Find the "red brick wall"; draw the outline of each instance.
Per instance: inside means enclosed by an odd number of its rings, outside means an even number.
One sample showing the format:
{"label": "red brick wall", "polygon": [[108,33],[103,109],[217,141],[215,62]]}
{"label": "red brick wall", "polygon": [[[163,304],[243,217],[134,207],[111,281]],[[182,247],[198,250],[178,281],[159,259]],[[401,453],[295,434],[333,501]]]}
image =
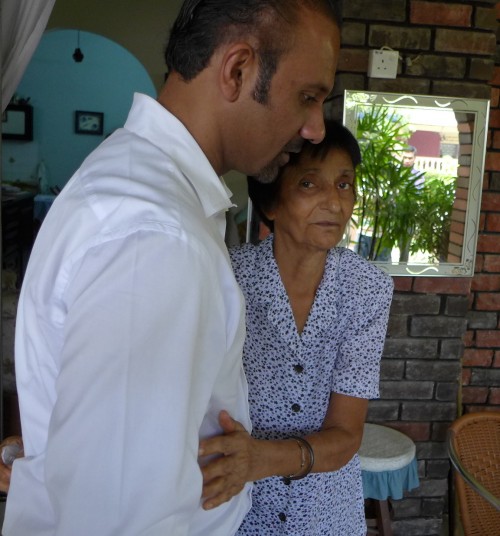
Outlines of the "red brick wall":
{"label": "red brick wall", "polygon": [[[500,91],[500,59],[497,55],[491,80],[490,123],[489,139],[486,158],[481,213],[480,229],[478,240],[476,263],[476,272],[472,282],[470,297],[469,325],[465,340],[466,346],[463,359],[462,382],[462,402],[464,411],[500,410],[500,105],[499,101]],[[495,3],[496,18],[500,20],[500,3]]]}

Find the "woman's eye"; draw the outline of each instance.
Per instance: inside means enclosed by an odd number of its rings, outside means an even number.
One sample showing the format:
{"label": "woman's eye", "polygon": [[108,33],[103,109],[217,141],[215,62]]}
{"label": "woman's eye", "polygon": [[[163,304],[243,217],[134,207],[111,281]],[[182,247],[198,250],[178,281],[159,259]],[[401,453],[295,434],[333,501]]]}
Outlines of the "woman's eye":
{"label": "woman's eye", "polygon": [[348,189],[352,188],[352,184],[345,182],[343,182],[339,184],[339,188],[343,190],[350,190]]}
{"label": "woman's eye", "polygon": [[313,182],[309,180],[301,180],[300,182],[300,186],[305,189],[308,189],[312,187],[313,186]]}

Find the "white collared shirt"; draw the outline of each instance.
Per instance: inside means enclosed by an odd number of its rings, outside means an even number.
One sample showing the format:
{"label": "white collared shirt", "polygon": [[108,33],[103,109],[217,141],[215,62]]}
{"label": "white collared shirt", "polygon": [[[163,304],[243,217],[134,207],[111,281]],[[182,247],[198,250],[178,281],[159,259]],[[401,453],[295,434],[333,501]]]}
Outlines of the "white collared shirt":
{"label": "white collared shirt", "polygon": [[56,199],[37,237],[21,292],[16,330],[16,371],[26,458],[15,461],[3,532],[4,536],[116,536],[233,535],[250,507],[250,485],[230,502],[208,513],[201,509],[202,480],[197,458],[199,438],[221,433],[217,419],[220,409],[226,409],[250,431],[246,383],[240,358],[244,339],[244,299],[235,281],[224,242],[225,212],[231,204],[227,190],[186,128],[157,102],[144,95],[135,95],[128,121],[89,156]]}

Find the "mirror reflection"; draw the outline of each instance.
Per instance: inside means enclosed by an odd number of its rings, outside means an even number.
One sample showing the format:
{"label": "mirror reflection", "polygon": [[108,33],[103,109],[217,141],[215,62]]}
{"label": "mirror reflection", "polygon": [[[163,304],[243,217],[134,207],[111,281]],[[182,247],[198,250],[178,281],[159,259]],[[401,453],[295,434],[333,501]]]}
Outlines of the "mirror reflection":
{"label": "mirror reflection", "polygon": [[346,241],[346,245],[387,272],[396,275],[411,275],[472,276],[473,272],[479,215],[486,140],[486,129],[489,104],[487,100],[393,94],[385,93],[345,91],[344,122],[360,143],[363,159],[357,174],[358,198]]}

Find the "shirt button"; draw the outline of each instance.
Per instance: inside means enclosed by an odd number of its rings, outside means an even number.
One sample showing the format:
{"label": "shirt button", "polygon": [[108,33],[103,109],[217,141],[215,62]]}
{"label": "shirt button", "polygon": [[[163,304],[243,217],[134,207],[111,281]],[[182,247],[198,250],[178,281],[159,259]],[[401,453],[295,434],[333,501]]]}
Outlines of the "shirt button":
{"label": "shirt button", "polygon": [[290,485],[291,483],[291,482],[290,478],[287,477],[283,477],[282,480],[285,485]]}
{"label": "shirt button", "polygon": [[302,365],[296,364],[298,365],[294,365],[294,368],[293,366],[295,372],[300,374],[301,373],[303,372],[304,368]]}
{"label": "shirt button", "polygon": [[278,517],[279,517],[280,521],[285,522],[286,520],[287,519],[285,514],[284,513],[280,513]]}
{"label": "shirt button", "polygon": [[299,404],[296,403],[292,405],[291,409],[295,412],[297,413],[298,412],[302,409],[301,408]]}

